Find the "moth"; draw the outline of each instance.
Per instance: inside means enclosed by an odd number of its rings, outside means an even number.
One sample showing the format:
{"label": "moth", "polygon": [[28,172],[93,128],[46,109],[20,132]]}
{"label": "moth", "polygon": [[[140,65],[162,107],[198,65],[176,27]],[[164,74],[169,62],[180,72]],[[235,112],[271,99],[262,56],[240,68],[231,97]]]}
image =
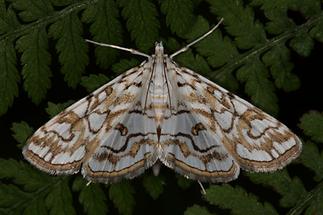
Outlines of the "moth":
{"label": "moth", "polygon": [[237,178],[241,169],[249,171],[262,172],[270,172],[282,168],[298,156],[301,152],[302,144],[299,138],[280,122],[251,104],[191,70],[178,65],[173,58],[206,37],[216,29],[224,19],[205,34],[178,51],[170,55],[165,54],[161,41],[155,44],[155,53],[151,56],[132,49],[86,40],[91,43],[127,51],[148,58],[139,65],[130,69],[69,107],[63,111],[37,130],[28,140],[26,145],[23,149],[23,155],[28,161],[39,169],[52,174],[73,174],[80,171],[87,180],[106,183],[119,181],[124,178],[131,179],[143,173],[146,169],[153,167],[154,173],[158,175],[159,169],[162,164],[191,179],[207,182],[227,182]]}

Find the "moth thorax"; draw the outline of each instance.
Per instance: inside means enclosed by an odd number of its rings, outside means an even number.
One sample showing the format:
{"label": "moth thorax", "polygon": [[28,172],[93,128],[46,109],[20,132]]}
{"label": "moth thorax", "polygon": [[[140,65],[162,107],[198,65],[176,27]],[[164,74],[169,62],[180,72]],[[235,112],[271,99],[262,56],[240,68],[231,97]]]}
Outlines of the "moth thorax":
{"label": "moth thorax", "polygon": [[155,55],[158,56],[163,56],[164,54],[164,49],[162,43],[163,42],[156,42],[155,45]]}

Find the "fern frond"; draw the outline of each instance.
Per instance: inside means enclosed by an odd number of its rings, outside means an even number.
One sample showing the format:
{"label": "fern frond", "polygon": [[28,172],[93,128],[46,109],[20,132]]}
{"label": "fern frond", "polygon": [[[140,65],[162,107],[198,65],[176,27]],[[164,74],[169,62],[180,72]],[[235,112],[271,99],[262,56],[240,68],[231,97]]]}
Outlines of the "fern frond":
{"label": "fern frond", "polygon": [[323,182],[321,182],[313,189],[305,195],[300,199],[299,200],[295,207],[294,207],[287,213],[288,215],[301,214],[308,214],[308,215],[312,214],[316,214],[321,215],[323,210],[323,203],[322,205],[323,197]]}
{"label": "fern frond", "polygon": [[17,46],[18,50],[22,53],[21,60],[23,67],[22,73],[24,80],[24,88],[34,103],[38,104],[46,95],[47,91],[51,85],[50,77],[52,76],[49,66],[51,59],[51,57],[48,51],[48,43],[47,34],[44,28],[39,28],[20,38],[17,42]]}
{"label": "fern frond", "polygon": [[[290,61],[288,56],[290,51],[286,52],[277,62],[278,50],[271,49],[280,45],[281,48],[288,39],[293,38],[290,42],[291,46],[301,55],[307,56],[313,48],[313,40],[309,37],[307,32],[314,26],[318,25],[323,17],[323,14],[316,11],[312,17],[305,23],[299,26],[294,23],[287,15],[288,9],[292,8],[295,1],[282,2],[254,0],[251,5],[261,6],[265,14],[270,20],[266,25],[266,30],[271,34],[276,33],[280,35],[272,39],[268,39],[265,29],[258,21],[255,21],[253,9],[249,6],[244,6],[242,1],[209,1],[213,13],[224,17],[225,30],[234,37],[234,43],[240,49],[250,49],[245,55],[238,55],[217,71],[216,76],[227,74],[249,62],[253,63],[250,59],[258,59],[259,73],[263,73],[258,78],[259,82],[263,82],[267,86],[271,86],[267,89],[263,90],[263,96],[269,96],[269,102],[264,99],[260,99],[259,85],[255,85],[255,80],[251,78],[247,80],[243,79],[248,86],[246,86],[246,93],[251,96],[252,100],[267,111],[273,113],[277,113],[278,109],[276,96],[267,70],[270,68],[271,74],[275,80],[276,85],[286,91],[296,90],[299,86],[299,82],[298,77],[290,72],[292,67],[289,65]],[[287,65],[286,71],[278,72],[277,65]],[[284,78],[292,78],[285,86]],[[262,54],[268,52],[267,58],[262,59]],[[314,7],[311,5],[307,11],[311,11]],[[285,32],[279,28],[284,27]],[[257,68],[251,65],[247,66]],[[271,103],[269,107],[266,104]],[[294,7],[299,9],[300,7]]]}
{"label": "fern frond", "polygon": [[219,16],[224,18],[225,22],[224,23],[225,28],[230,35],[234,36],[234,40],[238,47],[242,49],[249,49],[257,46],[263,44],[266,40],[266,35],[262,25],[257,21],[255,21],[253,9],[248,6],[244,7],[243,2],[241,1],[227,0],[211,1],[208,2],[211,4],[211,11],[215,14]]}
{"label": "fern frond", "polygon": [[155,200],[161,195],[164,190],[164,186],[165,184],[164,180],[162,176],[156,177],[156,176],[145,174],[143,180],[143,185],[146,190],[153,199]]}
{"label": "fern frond", "polygon": [[[33,1],[15,0],[8,8],[4,2],[0,2],[0,60],[0,96],[1,100],[0,107],[0,115],[6,112],[8,108],[13,102],[14,98],[18,95],[18,82],[20,78],[18,73],[16,55],[13,42],[17,38],[21,37],[18,41],[17,47],[22,51],[22,63],[24,64],[23,73],[25,82],[24,86],[29,95],[36,104],[45,96],[47,89],[50,87],[49,82],[50,73],[48,66],[50,61],[47,51],[47,36],[44,32],[46,25],[67,16],[71,13],[79,10],[90,4],[96,3],[96,0],[88,0],[75,3],[68,6],[60,11],[54,11],[49,1],[44,2],[40,1]],[[73,75],[67,76],[73,86],[78,82],[80,78],[76,71],[75,75],[76,79],[74,79]],[[20,24],[13,9],[17,10],[22,21],[28,24]],[[41,79],[38,85],[33,85],[32,82]],[[85,62],[77,64],[84,69]],[[87,59],[87,55],[83,56],[83,59]],[[82,56],[81,53],[77,56]]]}
{"label": "fern frond", "polygon": [[7,41],[8,40],[6,40],[0,41],[0,96],[1,100],[0,105],[0,115],[4,114],[7,110],[9,106],[11,106],[15,97],[18,96],[18,83],[20,79],[20,77],[18,71],[16,67],[16,55],[15,50],[11,42]]}
{"label": "fern frond", "polygon": [[[12,105],[15,97],[18,96],[18,82],[20,81],[20,77],[17,69],[16,56],[15,50],[11,40],[7,38],[2,38],[0,37],[0,100],[1,98],[0,107],[0,116],[7,112],[8,108]],[[4,1],[0,1],[0,36],[1,35],[11,31],[16,27],[19,26],[18,20],[13,10],[10,8],[7,9]]]}
{"label": "fern frond", "polygon": [[271,187],[274,191],[279,193],[282,197],[280,200],[280,205],[284,207],[291,207],[297,203],[299,199],[300,198],[307,193],[307,192],[300,179],[296,177],[292,178],[291,178],[286,170],[281,170],[281,171],[268,174],[258,173],[249,173],[247,174],[250,179],[256,184],[261,184],[267,187]]}
{"label": "fern frond", "polygon": [[88,92],[91,92],[95,90],[96,89],[109,81],[109,78],[103,74],[93,75],[95,74],[89,74],[91,75],[82,77],[81,81],[81,85],[86,88]]}
{"label": "fern frond", "polygon": [[185,65],[185,67],[187,67],[195,71],[201,71],[200,74],[203,75],[208,74],[212,71],[207,62],[202,56],[198,55],[198,54],[194,56],[192,52],[191,51],[187,51],[187,52],[181,55],[176,58],[177,62],[181,64],[181,65]]}
{"label": "fern frond", "polygon": [[106,196],[103,190],[100,185],[101,184],[91,184],[87,185],[85,180],[80,177],[77,177],[73,184],[73,190],[79,192],[79,201],[83,206],[85,212],[89,215],[103,215],[107,214],[108,210],[107,204],[106,201],[107,201]]}
{"label": "fern frond", "polygon": [[135,59],[129,59],[131,60],[124,59],[122,60],[121,60],[117,63],[112,66],[112,70],[114,73],[119,74],[139,64],[139,61]]}
{"label": "fern frond", "polygon": [[282,89],[287,92],[292,91],[298,89],[300,85],[300,82],[299,77],[292,73],[292,70],[294,67],[290,60],[290,52],[285,45],[277,45],[271,49],[263,55],[262,59],[264,63],[270,70],[272,76],[275,80],[275,84],[277,88]]}
{"label": "fern frond", "polygon": [[[122,41],[122,32],[119,14],[116,4],[114,0],[104,1],[106,0],[99,0],[96,5],[87,7],[83,14],[83,20],[88,23],[91,23],[90,30],[93,37],[93,40],[109,44],[114,44],[119,45]],[[112,64],[116,59],[118,51],[113,49],[97,46],[96,45],[95,50],[97,64],[103,68],[106,68]]]}
{"label": "fern frond", "polygon": [[190,0],[163,0],[165,1],[161,1],[161,8],[162,12],[166,15],[166,22],[169,27],[170,27],[171,31],[177,34],[178,36],[185,37],[185,34],[189,31],[192,24],[195,20],[194,21],[193,8],[193,2]]}
{"label": "fern frond", "polygon": [[68,184],[68,179],[67,181],[66,178],[57,183],[53,184],[51,188],[51,190],[48,194],[45,200],[46,205],[49,210],[50,214],[72,215],[76,214],[76,212],[73,206],[72,200],[72,194],[70,188]]}
{"label": "fern frond", "polygon": [[272,206],[268,203],[260,203],[258,199],[252,194],[248,193],[243,189],[239,187],[233,187],[229,185],[225,184],[226,185],[213,185],[209,187],[206,191],[206,198],[208,202],[214,205],[217,205],[222,208],[226,209],[230,209],[233,214],[272,214],[270,215],[278,214]]}
{"label": "fern frond", "polygon": [[298,33],[298,35],[291,40],[289,44],[298,54],[302,56],[307,57],[309,56],[314,46],[314,41],[311,37],[307,32],[302,32],[304,33]]}
{"label": "fern frond", "polygon": [[82,25],[76,13],[71,13],[50,26],[49,31],[51,36],[58,40],[56,46],[56,48],[59,53],[59,59],[62,66],[61,72],[65,75],[64,79],[68,84],[69,86],[74,87],[80,82],[82,74],[84,73],[85,66],[88,64],[87,45],[82,35]]}
{"label": "fern frond", "polygon": [[62,111],[74,102],[73,100],[69,100],[69,101],[62,103],[60,103],[56,104],[52,102],[48,102],[47,104],[47,108],[45,109],[50,118],[54,117],[56,115]]}
{"label": "fern frond", "polygon": [[268,72],[261,61],[257,58],[251,58],[249,62],[240,68],[237,72],[237,78],[241,81],[246,83],[245,88],[246,93],[251,97],[255,104],[273,114],[277,114],[278,110],[277,97],[274,91],[275,89],[273,83],[269,80],[269,76]]}
{"label": "fern frond", "polygon": [[282,33],[287,30],[295,28],[296,24],[289,18],[287,13],[289,8],[289,3],[290,5],[291,1],[286,1],[274,0],[270,1],[258,0],[252,0],[251,5],[253,6],[260,7],[260,8],[264,13],[264,14],[268,19],[269,20],[266,24],[266,30],[271,34],[277,35]]}
{"label": "fern frond", "polygon": [[323,143],[323,114],[316,111],[313,111],[306,113],[301,117],[299,127],[303,130],[306,135],[310,136],[312,140],[322,143]]}
{"label": "fern frond", "polygon": [[[71,194],[67,185],[67,178],[55,178],[30,167],[30,166],[24,163],[16,161],[12,159],[8,160],[0,159],[0,180],[7,180],[11,179],[17,185],[10,185],[0,184],[0,194],[0,210],[6,214],[33,214],[40,215],[45,213],[49,210],[51,214],[76,214],[71,203]],[[2,199],[3,196],[6,199]]]}
{"label": "fern frond", "polygon": [[216,31],[209,36],[204,40],[197,44],[197,49],[200,54],[207,57],[208,63],[212,66],[216,68],[216,67],[220,67],[224,65],[232,60],[239,54],[237,49],[236,47],[231,40],[227,37],[223,37],[221,31]]}
{"label": "fern frond", "polygon": [[127,181],[123,181],[117,184],[111,184],[109,190],[109,197],[113,202],[115,206],[118,210],[120,214],[125,215],[131,215],[133,211],[135,205],[134,192],[135,192],[133,186]]}
{"label": "fern frond", "polygon": [[[19,207],[22,204],[33,198],[32,194],[21,190],[16,186],[11,184],[8,185],[0,183],[0,214],[23,214],[21,213],[31,214],[33,213],[29,213],[35,209],[33,208],[38,208],[38,205],[44,203],[40,201],[35,201],[30,203],[28,208]],[[39,209],[35,211],[43,212],[47,211],[43,208]],[[13,205],[17,205],[18,207],[13,207]]]}
{"label": "fern frond", "polygon": [[28,125],[25,121],[22,121],[18,123],[14,122],[12,125],[11,130],[13,133],[12,135],[14,138],[19,144],[18,146],[21,147],[24,145],[28,137],[33,133],[34,129]]}
{"label": "fern frond", "polygon": [[131,39],[135,40],[136,44],[142,51],[146,51],[154,46],[154,42],[158,40],[158,32],[160,27],[157,17],[157,13],[155,5],[149,0],[117,0],[123,9],[122,14],[127,20],[127,26],[131,33]]}
{"label": "fern frond", "polygon": [[194,205],[186,209],[185,213],[183,214],[186,215],[212,215],[206,208],[198,205]]}
{"label": "fern frond", "polygon": [[30,0],[13,0],[13,7],[19,11],[19,17],[25,22],[31,22],[44,17],[52,14],[54,11],[50,1]]}
{"label": "fern frond", "polygon": [[191,187],[194,182],[193,181],[186,178],[182,176],[178,175],[177,176],[177,185],[184,190],[189,188],[190,187]]}
{"label": "fern frond", "polygon": [[5,179],[12,179],[14,183],[18,185],[22,185],[26,192],[27,191],[34,191],[38,189],[39,188],[43,188],[47,185],[55,180],[54,178],[31,167],[31,166],[24,162],[19,161],[19,162],[13,159],[5,160],[7,159],[0,159],[0,179],[4,180]]}
{"label": "fern frond", "polygon": [[[20,25],[15,13],[12,9],[11,7],[7,8],[5,3],[4,0],[1,0],[0,3],[0,35],[4,34],[13,30],[19,26]],[[0,36],[1,39],[0,42],[2,39]]]}
{"label": "fern frond", "polygon": [[314,181],[321,181],[323,178],[323,152],[320,152],[319,148],[313,143],[311,142],[306,142],[302,153],[300,157],[300,159],[301,163],[315,173]]}

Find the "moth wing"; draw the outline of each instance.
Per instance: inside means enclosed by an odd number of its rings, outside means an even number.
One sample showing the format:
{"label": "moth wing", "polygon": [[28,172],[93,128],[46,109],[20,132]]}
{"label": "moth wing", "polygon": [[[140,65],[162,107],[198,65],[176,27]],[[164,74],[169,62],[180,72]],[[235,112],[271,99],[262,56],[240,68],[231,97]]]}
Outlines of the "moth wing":
{"label": "moth wing", "polygon": [[172,70],[170,73],[171,86],[176,88],[177,107],[176,114],[176,133],[172,140],[170,137],[168,141],[172,142],[167,149],[168,158],[164,161],[177,171],[191,178],[204,181],[221,182],[229,181],[234,179],[238,176],[240,168],[251,171],[262,172],[273,171],[282,168],[298,156],[301,152],[302,144],[299,138],[294,134],[284,125],[272,117],[251,104],[226,90],[205,78],[186,68],[180,68],[175,65],[169,65]]}
{"label": "moth wing", "polygon": [[[63,111],[37,130],[31,138],[27,141],[27,145],[23,149],[23,154],[26,159],[38,168],[52,174],[72,174],[78,172],[82,167],[82,174],[90,180],[94,180],[105,182],[118,180],[122,177],[134,177],[150,166],[155,162],[152,155],[152,143],[154,136],[150,137],[151,141],[143,141],[144,138],[148,139],[144,134],[149,131],[142,130],[139,132],[138,128],[144,128],[140,124],[144,123],[144,120],[134,114],[128,114],[132,109],[139,108],[136,104],[140,100],[143,93],[143,89],[144,81],[149,72],[145,63],[140,66],[133,68],[98,89],[88,96],[80,100]],[[133,133],[141,133],[135,139]]]}
{"label": "moth wing", "polygon": [[192,179],[203,181],[220,182],[225,182],[233,180],[238,177],[240,171],[240,167],[234,158],[222,143],[223,135],[221,131],[213,129],[215,123],[211,115],[208,104],[204,104],[199,101],[194,101],[190,99],[193,94],[198,96],[200,92],[193,89],[181,68],[169,61],[168,62],[169,91],[172,92],[170,98],[172,112],[163,124],[162,131],[162,136],[161,140],[164,146],[164,157],[161,159],[163,163],[173,169],[177,172]]}

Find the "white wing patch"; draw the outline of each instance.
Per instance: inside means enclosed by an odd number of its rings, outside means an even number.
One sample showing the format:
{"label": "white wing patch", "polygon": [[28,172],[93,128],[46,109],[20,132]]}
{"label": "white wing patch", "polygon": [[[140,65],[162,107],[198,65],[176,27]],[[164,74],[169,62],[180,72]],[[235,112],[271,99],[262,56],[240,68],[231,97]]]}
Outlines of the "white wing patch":
{"label": "white wing patch", "polygon": [[[237,164],[240,168],[251,171],[259,171],[263,172],[272,171],[282,168],[292,160],[296,158],[301,152],[301,142],[298,137],[294,134],[284,125],[275,119],[244,100],[232,94],[221,87],[188,69],[175,67],[173,73],[178,85],[178,98],[182,98],[181,102],[185,104],[186,108],[190,115],[189,117],[196,120],[191,122],[192,132],[187,133],[192,139],[196,138],[199,148],[203,145],[215,146],[218,148],[223,148],[228,158],[228,163],[232,158],[233,163]],[[201,177],[207,181],[225,181],[234,179],[238,174],[223,178],[212,179]],[[194,160],[186,160],[185,163],[193,165],[197,162]],[[212,138],[206,139],[205,135],[210,135]],[[194,138],[194,132],[199,133]],[[196,132],[199,128],[203,132]],[[200,155],[205,156],[205,151]],[[208,163],[205,163],[205,169]]]}
{"label": "white wing patch", "polygon": [[178,67],[163,51],[161,44],[157,44],[155,53],[139,66],[129,70],[74,104],[55,117],[35,132],[23,150],[24,157],[41,170],[54,174],[72,174],[81,170],[84,177],[91,181],[97,181],[106,183],[118,181],[123,178],[132,178],[139,175],[158,161],[180,173],[192,179],[214,182],[226,182],[237,178],[241,169],[252,171],[272,171],[282,168],[300,154],[302,144],[298,137],[294,134],[284,125],[272,117],[245,101],[212,82],[188,69]]}
{"label": "white wing patch", "polygon": [[140,85],[145,85],[146,76],[150,74],[150,65],[147,63],[130,70],[95,91],[90,95],[74,104],[62,112],[36,131],[34,135],[28,140],[28,144],[24,147],[23,152],[26,159],[40,169],[53,174],[69,174],[78,172],[81,168],[84,176],[90,180],[103,181],[101,182],[116,181],[123,177],[131,178],[141,173],[155,162],[157,158],[154,154],[154,136],[146,134],[151,132],[152,127],[148,127],[144,130],[141,130],[144,126],[146,120],[152,120],[144,117],[139,117],[135,114],[129,114],[130,111],[143,109],[140,105],[136,104],[145,93]]}

